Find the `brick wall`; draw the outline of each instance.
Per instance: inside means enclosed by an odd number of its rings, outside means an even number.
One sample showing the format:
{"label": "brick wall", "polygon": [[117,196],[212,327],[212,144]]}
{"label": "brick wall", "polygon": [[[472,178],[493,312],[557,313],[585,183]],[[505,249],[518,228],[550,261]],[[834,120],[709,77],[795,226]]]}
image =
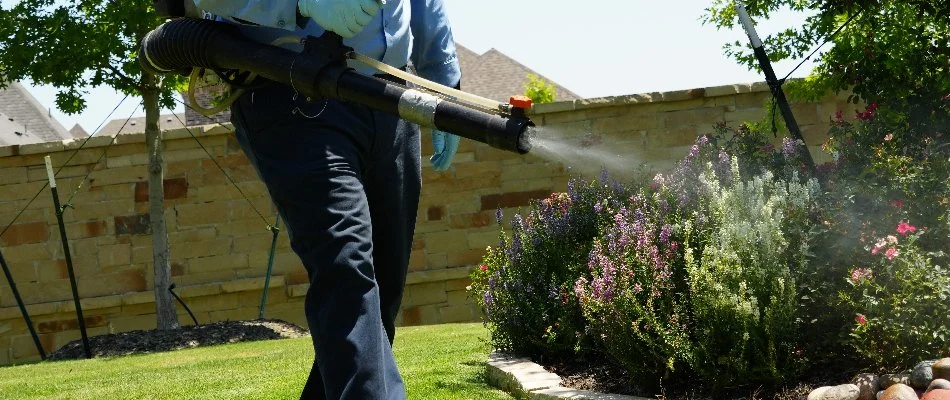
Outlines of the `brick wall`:
{"label": "brick wall", "polygon": [[[470,268],[497,239],[496,208],[503,207],[507,216],[533,200],[565,189],[570,173],[597,174],[601,168],[596,160],[574,160],[571,167],[533,155],[517,156],[463,139],[451,172],[438,174],[423,162],[423,188],[400,326],[474,320],[479,315],[465,294]],[[100,161],[110,137],[93,138],[57,176],[63,201],[91,170],[90,178],[78,191],[64,215],[84,311],[91,334],[154,328],[153,281],[147,205],[145,135],[121,135]],[[184,129],[166,132],[166,212],[174,282],[201,322],[256,318],[271,238],[265,224]],[[556,135],[573,147],[624,155],[623,163],[611,163],[608,168],[616,175],[629,175],[639,164],[653,171],[667,168],[686,153],[698,134],[709,133],[711,125],[721,120],[733,124],[767,115],[764,105],[769,95],[764,84],[754,84],[563,102],[535,106],[533,117],[546,135]],[[46,349],[51,350],[79,337],[56,220],[48,190],[43,192],[1,238],[0,245]],[[5,226],[47,181],[42,157],[50,154],[56,167],[61,167],[80,143],[48,143],[0,148],[0,227]],[[266,316],[306,325],[301,306],[308,282],[301,264],[289,248],[286,234],[280,234]],[[274,214],[267,194],[227,127],[207,124],[192,131],[271,222]],[[39,358],[6,282],[0,282],[0,365]],[[842,97],[830,96],[817,103],[792,106],[812,149],[823,141],[830,117],[838,109],[853,110]],[[433,151],[425,134],[422,152],[427,156]],[[191,321],[181,309],[180,320],[185,325]]]}

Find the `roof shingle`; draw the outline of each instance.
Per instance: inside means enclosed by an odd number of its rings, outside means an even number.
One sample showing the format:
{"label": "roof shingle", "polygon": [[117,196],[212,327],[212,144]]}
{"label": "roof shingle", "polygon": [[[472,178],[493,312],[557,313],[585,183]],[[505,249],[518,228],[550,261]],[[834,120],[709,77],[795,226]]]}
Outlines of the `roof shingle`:
{"label": "roof shingle", "polygon": [[[9,117],[23,129],[30,138],[34,140],[29,143],[56,141],[61,141],[65,139],[71,139],[72,135],[57,121],[51,117],[48,110],[39,103],[19,82],[11,82],[4,89],[0,89],[0,112],[6,115],[5,120],[9,122]],[[12,141],[9,137],[12,133],[5,130],[0,130],[0,135]]]}

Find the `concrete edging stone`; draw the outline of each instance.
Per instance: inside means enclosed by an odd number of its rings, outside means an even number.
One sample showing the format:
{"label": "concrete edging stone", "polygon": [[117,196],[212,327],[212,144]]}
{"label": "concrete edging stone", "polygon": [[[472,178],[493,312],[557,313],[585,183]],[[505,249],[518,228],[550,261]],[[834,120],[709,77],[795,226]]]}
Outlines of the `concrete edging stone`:
{"label": "concrete edging stone", "polygon": [[651,400],[647,398],[615,394],[609,394],[585,390],[574,389],[561,386],[562,380],[557,374],[547,372],[544,368],[528,359],[498,352],[493,352],[488,356],[486,376],[489,384],[510,393],[518,398],[536,400],[570,399],[581,400]]}

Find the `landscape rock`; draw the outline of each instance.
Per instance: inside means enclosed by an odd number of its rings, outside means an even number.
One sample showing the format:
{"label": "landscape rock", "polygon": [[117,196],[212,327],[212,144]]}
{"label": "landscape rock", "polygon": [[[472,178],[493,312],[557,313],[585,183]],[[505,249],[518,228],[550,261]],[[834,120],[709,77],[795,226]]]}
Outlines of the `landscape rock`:
{"label": "landscape rock", "polygon": [[858,400],[875,400],[875,395],[879,389],[879,375],[868,373],[863,373],[856,376],[851,383],[855,384],[859,389],[859,393]]}
{"label": "landscape rock", "polygon": [[821,387],[811,392],[807,398],[807,400],[857,400],[860,392],[858,386],[853,384],[845,384],[831,387]]}
{"label": "landscape rock", "polygon": [[807,397],[807,400],[819,400],[823,399],[824,394],[829,391],[833,387],[829,386],[824,386],[815,389],[811,391]]}
{"label": "landscape rock", "polygon": [[926,392],[921,400],[950,400],[950,390],[946,389],[936,389]]}
{"label": "landscape rock", "polygon": [[898,383],[891,386],[878,395],[878,400],[917,400],[918,396],[913,388],[904,384]]}
{"label": "landscape rock", "polygon": [[911,386],[917,389],[923,389],[927,388],[931,381],[934,379],[932,367],[937,360],[931,360],[918,363],[912,370],[910,376],[910,386]]}
{"label": "landscape rock", "polygon": [[950,390],[950,380],[944,379],[934,379],[928,387],[927,391],[938,389],[943,389]]}
{"label": "landscape rock", "polygon": [[879,381],[880,389],[885,390],[892,386],[896,384],[900,384],[909,385],[910,382],[908,373],[901,373],[897,374],[885,374],[880,377]]}
{"label": "landscape rock", "polygon": [[944,358],[938,360],[933,364],[932,369],[933,379],[942,379],[950,381],[950,357]]}

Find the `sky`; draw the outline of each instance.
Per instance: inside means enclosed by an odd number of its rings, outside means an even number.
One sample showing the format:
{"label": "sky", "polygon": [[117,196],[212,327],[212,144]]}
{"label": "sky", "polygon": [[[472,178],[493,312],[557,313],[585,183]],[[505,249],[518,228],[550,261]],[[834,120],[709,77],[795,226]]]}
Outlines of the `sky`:
{"label": "sky", "polygon": [[[741,28],[718,30],[713,26],[702,24],[701,19],[711,0],[584,0],[582,4],[568,1],[512,0],[444,0],[456,42],[478,53],[494,48],[553,81],[586,98],[697,88],[765,80],[759,71],[751,71],[725,56],[722,47],[724,43],[747,39]],[[124,96],[108,88],[89,88],[89,108],[80,115],[66,115],[55,109],[55,88],[30,86],[31,93],[69,130],[76,122],[91,133]],[[786,12],[773,16],[769,21],[758,21],[757,30],[762,37],[789,27],[801,26],[804,14]],[[109,119],[127,118],[140,101],[131,97]],[[773,64],[777,74],[781,78],[797,64],[797,60]],[[807,61],[792,77],[804,77],[810,72],[812,64]],[[140,109],[134,115],[145,115]]]}

